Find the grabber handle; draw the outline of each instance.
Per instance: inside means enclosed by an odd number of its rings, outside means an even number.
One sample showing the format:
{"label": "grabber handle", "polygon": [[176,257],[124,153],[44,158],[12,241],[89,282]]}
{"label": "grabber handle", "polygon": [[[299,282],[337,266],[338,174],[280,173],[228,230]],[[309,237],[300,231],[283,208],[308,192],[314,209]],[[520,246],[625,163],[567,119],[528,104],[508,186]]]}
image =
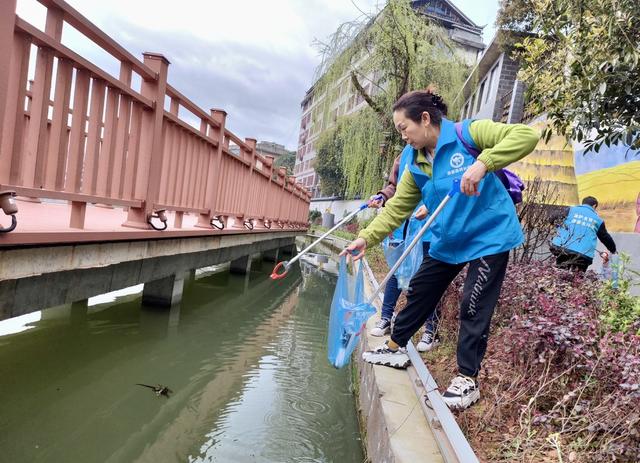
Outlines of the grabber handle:
{"label": "grabber handle", "polygon": [[[270,276],[271,280],[278,280],[284,278],[287,274],[289,266],[289,262],[287,261],[281,261],[275,266]],[[284,266],[284,272],[282,273],[278,273],[281,268],[283,268]]]}
{"label": "grabber handle", "polygon": [[426,231],[431,225],[450,199],[460,192],[460,180],[455,178],[451,189],[438,206],[432,213],[420,230],[411,242],[405,249],[403,253],[389,271],[383,280],[377,285],[367,303],[372,304],[379,295],[379,291],[383,288],[404,260],[409,254],[413,248],[419,242]]}

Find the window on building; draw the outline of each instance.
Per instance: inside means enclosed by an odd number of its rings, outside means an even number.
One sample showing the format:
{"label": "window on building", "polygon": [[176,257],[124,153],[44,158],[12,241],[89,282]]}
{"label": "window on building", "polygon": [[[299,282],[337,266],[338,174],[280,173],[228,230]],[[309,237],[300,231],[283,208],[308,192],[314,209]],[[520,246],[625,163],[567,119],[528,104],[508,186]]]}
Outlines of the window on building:
{"label": "window on building", "polygon": [[462,118],[468,118],[469,103],[468,100],[464,107],[461,113]]}
{"label": "window on building", "polygon": [[488,80],[488,84],[485,98],[485,102],[487,102],[488,101],[490,97],[494,79],[497,71],[498,64],[496,64],[491,71]]}
{"label": "window on building", "polygon": [[474,109],[477,101],[477,91],[472,97],[470,101],[471,101],[470,111],[469,118],[473,116],[475,113]]}
{"label": "window on building", "polygon": [[482,105],[482,100],[484,92],[486,81],[486,80],[481,84],[480,89],[478,95],[476,109],[476,111],[477,113],[480,109]]}

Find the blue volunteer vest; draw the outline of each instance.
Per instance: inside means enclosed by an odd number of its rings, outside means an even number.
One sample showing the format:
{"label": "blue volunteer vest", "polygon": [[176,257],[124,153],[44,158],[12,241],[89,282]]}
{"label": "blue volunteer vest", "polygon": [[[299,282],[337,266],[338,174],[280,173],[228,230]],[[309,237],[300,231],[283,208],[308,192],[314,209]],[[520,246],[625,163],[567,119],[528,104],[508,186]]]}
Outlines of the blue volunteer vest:
{"label": "blue volunteer vest", "polygon": [[[402,176],[413,162],[414,150],[410,145],[406,145],[401,154],[399,165],[398,177],[396,183],[399,184]],[[391,233],[394,240],[402,240],[404,239],[403,235],[406,223],[406,220],[403,224]],[[422,242],[431,242],[431,233],[430,229],[427,229],[422,238]],[[414,213],[421,206],[420,202],[415,208]],[[423,225],[428,216],[425,219],[420,221]]]}
{"label": "blue volunteer vest", "polygon": [[588,205],[585,204],[577,206],[571,207],[562,227],[559,227],[558,234],[552,241],[554,245],[559,246],[593,259],[597,242],[597,232],[603,222],[594,209]]}
{"label": "blue volunteer vest", "polygon": [[[508,251],[520,245],[523,241],[523,233],[517,217],[515,207],[504,186],[494,173],[488,173],[479,184],[480,195],[472,197],[462,194],[454,195],[430,227],[432,233],[430,255],[434,258],[447,263],[456,264],[466,262],[482,257]],[[432,178],[419,169],[415,162],[415,149],[409,169],[417,186],[421,189],[423,201],[430,211],[434,211],[450,190],[455,179],[459,179],[463,174],[476,160],[465,148],[457,136],[453,122],[443,118],[434,158]],[[470,120],[463,120],[462,125],[462,133],[465,140],[470,146],[476,146],[469,131]]]}

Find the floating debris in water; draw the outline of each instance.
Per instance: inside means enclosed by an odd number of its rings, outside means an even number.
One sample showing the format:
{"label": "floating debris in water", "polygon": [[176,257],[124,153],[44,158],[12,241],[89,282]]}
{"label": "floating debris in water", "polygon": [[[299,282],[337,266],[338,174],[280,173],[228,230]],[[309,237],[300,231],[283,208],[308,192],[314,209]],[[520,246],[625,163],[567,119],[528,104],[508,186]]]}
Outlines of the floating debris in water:
{"label": "floating debris in water", "polygon": [[154,386],[140,383],[136,383],[136,385],[146,387],[151,389],[155,392],[157,396],[164,396],[168,398],[173,392],[173,391],[166,386],[160,385],[158,385]]}

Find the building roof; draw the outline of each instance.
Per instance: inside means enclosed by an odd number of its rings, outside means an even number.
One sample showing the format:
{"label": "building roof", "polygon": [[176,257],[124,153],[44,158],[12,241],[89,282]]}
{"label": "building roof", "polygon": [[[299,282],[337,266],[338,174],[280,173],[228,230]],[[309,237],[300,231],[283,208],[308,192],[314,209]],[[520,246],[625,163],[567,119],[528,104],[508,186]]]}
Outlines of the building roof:
{"label": "building roof", "polygon": [[446,0],[412,0],[411,4],[413,8],[434,19],[447,25],[451,25],[455,24],[459,26],[463,26],[473,32],[480,33],[484,27],[476,24],[459,9],[455,5],[452,1]]}
{"label": "building roof", "polygon": [[518,36],[530,35],[529,34],[502,29],[499,29],[494,36],[490,43],[484,51],[475,67],[472,70],[469,76],[453,101],[457,101],[460,97],[464,102],[475,89],[482,80],[485,75],[489,72],[494,64],[505,51],[505,49],[511,49],[507,42]]}

